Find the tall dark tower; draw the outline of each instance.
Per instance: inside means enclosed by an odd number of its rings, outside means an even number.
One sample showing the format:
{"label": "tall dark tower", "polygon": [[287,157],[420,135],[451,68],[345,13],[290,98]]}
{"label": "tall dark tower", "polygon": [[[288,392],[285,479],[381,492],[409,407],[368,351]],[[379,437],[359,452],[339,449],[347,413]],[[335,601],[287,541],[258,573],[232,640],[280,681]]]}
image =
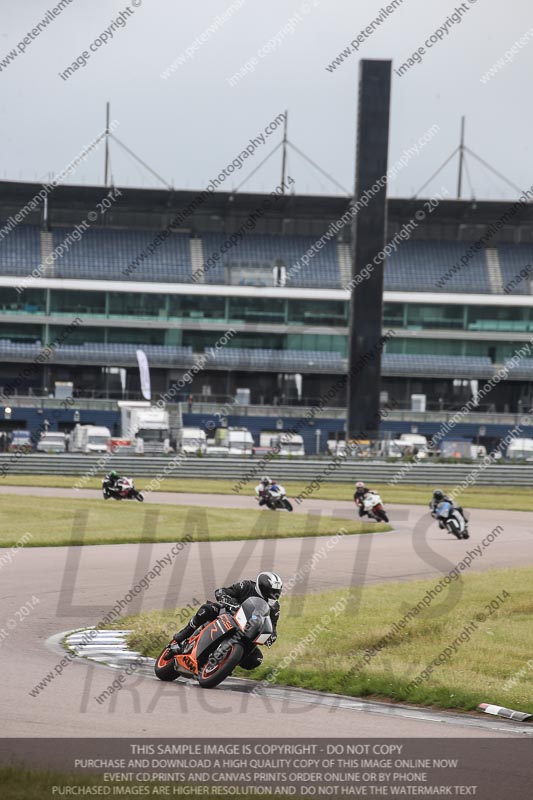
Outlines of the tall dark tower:
{"label": "tall dark tower", "polygon": [[350,304],[349,369],[347,403],[347,438],[361,438],[362,432],[370,438],[377,438],[379,427],[379,404],[381,371],[383,286],[383,263],[373,264],[374,258],[385,245],[387,208],[387,187],[377,188],[388,170],[389,117],[392,61],[362,60],[360,64],[355,188],[354,206],[364,196],[369,202],[359,208],[354,220],[352,233],[353,247],[352,280],[368,265],[372,264],[373,268],[368,277],[353,287]]}

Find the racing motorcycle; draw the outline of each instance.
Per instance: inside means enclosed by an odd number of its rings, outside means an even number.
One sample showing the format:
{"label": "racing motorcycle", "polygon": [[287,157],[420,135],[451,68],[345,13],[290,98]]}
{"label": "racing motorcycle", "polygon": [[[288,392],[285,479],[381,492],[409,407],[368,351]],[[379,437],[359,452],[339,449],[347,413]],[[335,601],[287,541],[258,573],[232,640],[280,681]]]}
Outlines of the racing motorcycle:
{"label": "racing motorcycle", "polygon": [[103,499],[107,500],[111,497],[117,500],[128,499],[135,499],[142,503],[144,500],[143,494],[135,489],[133,479],[122,477],[124,478],[119,478],[114,487],[109,486],[105,478],[102,482]]}
{"label": "racing motorcycle", "polygon": [[363,505],[364,511],[369,518],[379,522],[388,522],[389,519],[382,503],[382,500],[379,494],[375,492],[368,492],[363,501]]}
{"label": "racing motorcycle", "polygon": [[448,501],[443,501],[436,507],[435,514],[436,519],[441,520],[445,523],[446,530],[458,539],[468,539],[470,535],[468,531],[466,520],[460,509]]}
{"label": "racing motorcycle", "polygon": [[285,510],[289,512],[293,512],[293,507],[289,500],[287,499],[284,487],[279,484],[275,484],[267,489],[265,494],[266,500],[265,505],[271,510]]}
{"label": "racing motorcycle", "polygon": [[246,655],[252,645],[265,645],[273,631],[269,606],[262,598],[252,597],[245,600],[238,608],[230,610],[222,606],[216,619],[206,623],[195,631],[181,646],[179,653],[174,653],[171,648],[173,640],[166,646],[156,661],[154,668],[156,676],[163,681],[172,681],[181,676],[196,679],[202,688],[213,688],[229,677]]}

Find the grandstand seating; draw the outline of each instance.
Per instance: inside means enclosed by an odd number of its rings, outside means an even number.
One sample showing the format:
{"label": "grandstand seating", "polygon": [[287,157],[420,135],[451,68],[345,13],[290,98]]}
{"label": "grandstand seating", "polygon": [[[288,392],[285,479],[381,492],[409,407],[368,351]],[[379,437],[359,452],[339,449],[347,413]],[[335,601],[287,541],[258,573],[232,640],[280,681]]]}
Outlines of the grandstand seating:
{"label": "grandstand seating", "polygon": [[[211,349],[206,347],[203,354],[209,359],[205,364],[206,368],[226,368],[231,370],[281,372],[304,372],[337,374],[347,373],[347,361],[340,354],[316,351],[282,350],[228,347],[216,351],[215,358]],[[494,366],[488,357],[444,356],[393,354],[382,355],[382,371],[384,375],[392,375],[420,377],[488,378],[494,374]],[[98,364],[109,366],[128,366],[137,364],[135,345],[121,344],[86,343],[79,346],[66,343],[56,347],[47,360],[57,363]],[[191,347],[179,347],[156,345],[142,345],[151,366],[187,368],[197,362]],[[41,351],[42,343],[29,344],[0,340],[0,359],[24,361],[34,361]],[[516,369],[516,376],[522,368],[527,376],[533,376],[533,359],[524,359]]]}
{"label": "grandstand seating", "polygon": [[[117,280],[179,282],[187,282],[191,280],[190,236],[182,234],[172,234],[160,242],[156,241],[158,231],[134,230],[88,229],[78,241],[73,243],[63,255],[55,261],[54,277],[105,280]],[[54,249],[68,236],[69,229],[58,228],[53,231]],[[149,247],[153,247],[153,252],[149,253]]]}
{"label": "grandstand seating", "polygon": [[510,365],[509,368],[510,372],[509,379],[523,380],[526,379],[533,380],[533,358],[523,358],[515,365]]}
{"label": "grandstand seating", "polygon": [[[298,268],[291,275],[290,270],[316,241],[316,237],[308,236],[288,236],[248,233],[233,247],[225,253],[221,255],[221,259],[214,268],[208,268],[205,273],[205,282],[210,283],[222,283],[226,282],[225,267],[230,264],[237,269],[240,263],[244,267],[256,265],[268,270],[272,268],[278,259],[282,260],[289,274],[286,286],[301,287],[322,287],[341,288],[340,272],[337,254],[337,243],[335,237],[330,241],[310,259],[309,264]],[[227,237],[221,234],[209,234],[202,235],[205,262],[212,254],[219,253]]]}
{"label": "grandstand seating", "polygon": [[26,276],[35,268],[39,266],[41,259],[40,230],[38,226],[30,225],[18,225],[0,241],[0,270],[2,275],[15,275]]}
{"label": "grandstand seating", "polygon": [[[216,353],[216,365],[234,369],[272,371],[290,371],[337,372],[343,371],[346,361],[340,354],[335,353],[315,351],[285,350],[228,347]],[[209,353],[210,348],[205,348],[205,354]]]}
{"label": "grandstand seating", "polygon": [[[137,364],[136,350],[139,348],[135,345],[115,343],[111,344],[97,343],[85,343],[81,345],[71,345],[65,343],[57,346],[47,358],[48,361],[56,363],[93,364],[109,366],[133,366]],[[175,346],[143,345],[142,348],[152,366],[159,367],[190,367],[196,362],[191,347]],[[42,343],[28,344],[15,343],[9,340],[0,340],[0,358],[23,361],[36,359],[40,354],[42,347]]]}
{"label": "grandstand seating", "polygon": [[385,270],[385,289],[392,291],[404,290],[485,293],[492,293],[488,277],[485,252],[481,250],[447,280],[439,286],[440,282],[454,264],[458,263],[468,250],[470,243],[444,242],[405,241],[401,243],[396,251],[387,260]]}
{"label": "grandstand seating", "polygon": [[444,356],[401,354],[389,354],[385,353],[382,357],[382,371],[384,375],[397,375],[419,377],[453,377],[475,379],[490,378],[494,373],[494,366],[488,357],[474,356]]}
{"label": "grandstand seating", "polygon": [[[523,244],[513,245],[505,244],[498,247],[502,278],[502,282],[507,294],[530,294],[530,286],[533,279],[533,245],[529,244]],[[529,265],[530,267],[528,274],[525,278],[519,273]]]}
{"label": "grandstand seating", "polygon": [[[191,239],[187,234],[173,233],[160,243],[153,245],[158,231],[121,230],[92,228],[85,232],[79,241],[72,242],[56,260],[46,274],[57,278],[188,283],[192,282]],[[272,267],[279,258],[284,262],[288,273],[287,286],[306,288],[342,288],[337,240],[333,239],[311,258],[309,264],[289,273],[301,257],[316,241],[315,237],[249,233],[216,262],[206,268],[202,278],[207,284],[225,284],[229,281],[226,267],[231,265],[233,273],[232,283],[238,283],[239,264],[243,267],[243,285],[270,283]],[[385,262],[384,289],[391,291],[412,291],[486,293],[498,293],[502,289],[491,285],[488,273],[486,252],[482,249],[453,274],[449,274],[450,267],[460,262],[470,246],[469,242],[403,241]],[[40,229],[33,225],[19,225],[0,241],[0,274],[26,276],[41,263],[42,246]],[[508,293],[530,295],[531,280],[520,278],[520,271],[529,264],[533,265],[533,245],[500,244],[497,249],[501,270],[502,287],[508,287]],[[227,238],[225,234],[206,233],[194,241],[201,242],[204,262],[220,250]],[[52,242],[55,249],[70,234],[70,229],[62,227],[53,229]],[[249,278],[257,268],[257,280]],[[150,246],[154,247],[154,253],[147,252]],[[517,286],[508,286],[514,280]]]}

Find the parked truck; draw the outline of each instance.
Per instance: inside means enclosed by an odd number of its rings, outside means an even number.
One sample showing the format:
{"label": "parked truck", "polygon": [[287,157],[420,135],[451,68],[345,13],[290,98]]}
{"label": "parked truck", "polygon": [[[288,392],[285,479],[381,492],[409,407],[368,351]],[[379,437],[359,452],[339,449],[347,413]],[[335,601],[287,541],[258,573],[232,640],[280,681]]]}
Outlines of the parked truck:
{"label": "parked truck", "polygon": [[193,454],[200,453],[203,455],[207,453],[207,439],[206,434],[200,427],[183,427],[179,433],[177,438],[178,448],[181,452]]}
{"label": "parked truck", "polygon": [[170,440],[169,415],[166,410],[153,406],[146,402],[118,402],[121,412],[121,438],[135,440],[135,449],[136,453],[153,454],[167,454],[171,451]]}
{"label": "parked truck", "polygon": [[107,452],[108,442],[111,436],[110,430],[106,426],[83,425],[76,425],[72,432],[71,441],[71,450],[74,452],[81,452],[86,454]]}
{"label": "parked truck", "polygon": [[507,448],[506,455],[508,459],[524,461],[533,461],[533,439],[529,438],[516,438],[510,442]]}
{"label": "parked truck", "polygon": [[32,448],[32,443],[30,431],[22,429],[12,430],[11,439],[9,446],[9,451],[18,451],[29,452]]}
{"label": "parked truck", "polygon": [[301,457],[305,456],[305,451],[303,437],[299,434],[293,434],[289,432],[278,434],[274,439],[274,446],[279,452],[280,456],[284,456]]}
{"label": "parked truck", "polygon": [[252,435],[248,429],[239,427],[230,427],[226,428],[220,428],[216,429],[214,446],[210,450],[211,453],[216,454],[239,455],[252,453],[254,449],[254,441]]}

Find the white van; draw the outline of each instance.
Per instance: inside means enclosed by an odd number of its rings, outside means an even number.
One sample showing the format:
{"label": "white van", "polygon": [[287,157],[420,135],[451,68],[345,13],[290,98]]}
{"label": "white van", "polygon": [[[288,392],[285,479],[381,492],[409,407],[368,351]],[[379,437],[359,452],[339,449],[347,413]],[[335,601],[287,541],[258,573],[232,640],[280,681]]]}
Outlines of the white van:
{"label": "white van", "polygon": [[183,427],[178,435],[178,448],[181,452],[194,454],[199,452],[203,454],[207,454],[207,439],[206,434],[200,427]]}
{"label": "white van", "polygon": [[419,434],[405,433],[401,435],[399,439],[394,439],[390,441],[390,457],[403,457],[409,449],[412,453],[416,447],[418,458],[426,458],[428,446],[426,437]]}
{"label": "white van", "polygon": [[252,435],[248,429],[239,427],[232,427],[228,428],[218,428],[215,433],[215,446],[210,449],[210,453],[217,454],[235,455],[252,454],[254,450],[254,441]]}
{"label": "white van", "polygon": [[507,458],[515,460],[533,461],[533,439],[529,438],[516,438],[509,443],[506,454]]}
{"label": "white van", "polygon": [[36,446],[36,450],[40,452],[51,453],[62,453],[66,452],[66,437],[65,433],[59,432],[44,432],[41,436]]}
{"label": "white van", "polygon": [[72,445],[71,449],[75,452],[92,453],[105,453],[108,449],[108,441],[111,437],[110,430],[104,426],[82,425],[76,425],[73,431],[71,441]]}

